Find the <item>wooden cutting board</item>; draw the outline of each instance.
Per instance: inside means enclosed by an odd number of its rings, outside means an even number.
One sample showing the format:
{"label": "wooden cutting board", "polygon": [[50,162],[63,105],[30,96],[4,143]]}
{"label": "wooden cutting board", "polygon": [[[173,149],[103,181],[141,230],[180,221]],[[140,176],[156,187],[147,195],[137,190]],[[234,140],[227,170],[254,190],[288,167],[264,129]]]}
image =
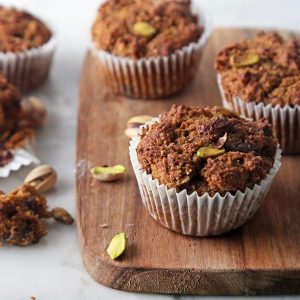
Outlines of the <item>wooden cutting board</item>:
{"label": "wooden cutting board", "polygon": [[[128,152],[129,139],[124,135],[127,119],[136,114],[151,114],[156,116],[170,108],[173,103],[182,103],[192,105],[220,105],[221,101],[216,82],[213,63],[216,52],[227,44],[255,34],[254,30],[218,29],[213,34],[206,49],[196,80],[183,92],[175,97],[162,100],[139,101],[109,94],[99,79],[101,71],[91,55],[87,53],[82,72],[80,91],[80,102],[78,116],[77,157],[77,224],[82,256],[86,269],[97,282],[112,288],[129,291],[162,293],[214,295],[238,295],[300,293],[300,156],[283,157],[281,170],[275,180],[267,198],[258,213],[245,225],[231,233],[219,237],[207,238],[194,238],[177,234],[166,229],[154,221],[143,207],[129,159]],[[128,174],[124,180],[112,183],[102,183],[93,179],[89,171],[92,166],[123,164],[128,168]],[[128,238],[126,251],[119,260],[112,261],[106,251],[112,236],[124,230]]]}

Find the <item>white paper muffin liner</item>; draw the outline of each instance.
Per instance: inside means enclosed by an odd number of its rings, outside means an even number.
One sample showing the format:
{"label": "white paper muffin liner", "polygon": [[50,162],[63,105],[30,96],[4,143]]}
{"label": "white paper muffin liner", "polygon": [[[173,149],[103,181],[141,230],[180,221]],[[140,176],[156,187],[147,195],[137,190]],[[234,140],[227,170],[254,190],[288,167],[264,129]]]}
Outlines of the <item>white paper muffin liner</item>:
{"label": "white paper muffin liner", "polygon": [[273,132],[277,139],[284,154],[300,154],[300,106],[298,105],[292,107],[288,105],[282,107],[279,105],[273,106],[270,104],[266,105],[263,103],[247,102],[238,97],[233,97],[231,102],[227,100],[225,94],[222,84],[220,75],[217,75],[217,79],[218,85],[222,99],[223,107],[234,110],[242,116],[256,120],[263,118],[266,118],[272,125]]}
{"label": "white paper muffin liner", "polygon": [[55,38],[51,37],[48,42],[43,45],[39,47],[30,49],[23,52],[10,52],[6,53],[0,52],[0,70],[10,82],[16,85],[20,90],[25,91],[29,91],[37,87],[43,83],[46,79],[50,70],[53,55],[55,50],[56,42]]}
{"label": "white paper muffin liner", "polygon": [[33,163],[34,164],[39,164],[40,162],[39,160],[34,154],[33,139],[26,144],[26,145],[21,148],[14,150],[11,151],[13,155],[13,159],[6,165],[2,167],[0,167],[0,178],[4,178],[9,176],[12,171],[17,171],[23,167],[23,166],[27,166]]}
{"label": "white paper muffin liner", "polygon": [[[222,197],[218,192],[213,196],[209,196],[208,193],[200,196],[195,192],[190,195],[184,190],[178,193],[175,189],[169,189],[144,171],[141,167],[138,161],[136,149],[140,141],[140,136],[132,137],[129,149],[130,160],[137,180],[142,200],[144,205],[152,217],[162,225],[169,229],[182,234],[194,236],[211,236],[221,234],[237,228],[242,225],[253,216],[262,203],[265,197],[268,192],[274,178],[280,167],[281,151],[278,147],[275,157],[273,166],[266,178],[252,188],[246,188],[245,192],[237,191],[234,195],[228,192]],[[158,122],[158,119],[154,119],[151,123]]]}
{"label": "white paper muffin liner", "polygon": [[99,71],[106,85],[113,93],[120,94],[135,98],[148,99],[168,96],[180,91],[188,85],[192,80],[197,72],[205,44],[206,44],[211,33],[211,23],[209,14],[194,1],[192,9],[199,17],[200,24],[205,28],[197,43],[191,43],[181,49],[177,50],[172,54],[168,56],[163,56],[147,58],[134,59],[123,57],[119,57],[105,51],[96,49],[95,45],[91,43],[91,53],[99,60]]}

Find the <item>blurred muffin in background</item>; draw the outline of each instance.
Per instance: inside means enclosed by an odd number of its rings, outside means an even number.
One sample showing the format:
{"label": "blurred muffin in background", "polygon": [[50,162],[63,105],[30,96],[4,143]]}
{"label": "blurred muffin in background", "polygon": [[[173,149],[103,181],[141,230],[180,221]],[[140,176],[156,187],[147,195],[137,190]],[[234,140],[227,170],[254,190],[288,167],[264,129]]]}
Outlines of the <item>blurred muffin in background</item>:
{"label": "blurred muffin in background", "polygon": [[208,19],[202,10],[198,9],[192,12],[191,1],[180,1],[172,0],[168,1],[156,0],[112,0],[106,2],[100,7],[92,28],[92,38],[94,52],[99,59],[108,87],[115,93],[143,99],[168,96],[182,90],[193,78],[198,68],[203,48],[208,38],[210,31]]}
{"label": "blurred muffin in background", "polygon": [[44,82],[48,75],[55,46],[55,42],[52,31],[41,21],[29,13],[18,9],[0,6],[0,71],[7,77],[9,81],[17,85],[22,90],[30,90],[37,87]]}

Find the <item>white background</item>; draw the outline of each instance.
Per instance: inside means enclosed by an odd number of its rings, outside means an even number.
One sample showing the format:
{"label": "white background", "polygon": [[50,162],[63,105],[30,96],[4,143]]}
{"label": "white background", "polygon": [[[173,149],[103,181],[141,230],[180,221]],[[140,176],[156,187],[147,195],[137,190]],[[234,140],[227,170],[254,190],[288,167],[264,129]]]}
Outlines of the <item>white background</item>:
{"label": "white background", "polygon": [[[100,1],[96,0],[2,0],[1,3],[21,6],[36,14],[48,22],[57,34],[58,46],[50,79],[45,85],[35,92],[47,105],[49,114],[46,126],[38,132],[37,143],[37,155],[45,163],[51,164],[58,170],[59,182],[56,190],[48,195],[50,207],[63,206],[75,216],[75,189],[74,180],[76,123],[78,86],[82,61],[89,41],[89,34],[90,26]],[[0,248],[0,300],[26,300],[35,295],[37,300],[68,299],[76,300],[111,299],[171,299],[176,297],[134,294],[116,291],[99,285],[91,279],[84,269],[81,261],[75,226],[70,227],[56,224],[49,228],[49,235],[38,244],[29,248],[4,247]],[[215,26],[234,26],[279,27],[300,30],[300,1],[294,0],[203,0],[201,1],[211,12]],[[7,191],[11,188],[19,185],[29,169],[14,174],[8,179],[0,180],[0,189]],[[175,299],[183,299],[187,297],[177,297]]]}

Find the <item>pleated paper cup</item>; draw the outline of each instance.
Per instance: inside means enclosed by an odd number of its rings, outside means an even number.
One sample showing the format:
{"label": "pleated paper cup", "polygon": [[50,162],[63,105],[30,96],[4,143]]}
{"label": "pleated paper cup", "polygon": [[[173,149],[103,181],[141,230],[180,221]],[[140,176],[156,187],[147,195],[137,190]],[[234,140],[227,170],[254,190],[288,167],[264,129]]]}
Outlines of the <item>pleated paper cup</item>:
{"label": "pleated paper cup", "polygon": [[27,50],[23,52],[10,52],[6,53],[0,52],[0,70],[10,82],[17,86],[21,91],[29,91],[39,86],[47,79],[50,69],[54,52],[55,51],[56,41],[54,37],[51,37],[49,41],[39,47],[34,48]]}
{"label": "pleated paper cup", "polygon": [[211,197],[206,193],[200,196],[195,192],[189,195],[186,190],[177,193],[175,188],[170,189],[147,173],[141,167],[138,161],[136,150],[141,138],[138,136],[132,138],[129,149],[130,158],[137,181],[143,203],[150,215],[163,226],[181,234],[193,236],[212,236],[222,234],[239,227],[250,219],[261,205],[269,190],[273,180],[279,169],[281,164],[281,150],[277,148],[273,166],[268,175],[259,184],[255,184],[253,188],[246,188],[244,192],[238,191],[233,194],[228,192],[223,196],[218,193]]}
{"label": "pleated paper cup", "polygon": [[134,98],[147,99],[165,97],[177,93],[186,87],[194,78],[199,66],[205,45],[207,42],[211,32],[211,24],[209,14],[197,6],[194,0],[194,10],[199,17],[200,24],[205,28],[199,40],[195,43],[191,43],[181,49],[177,50],[172,55],[137,59],[116,56],[106,51],[98,50],[92,42],[91,49],[92,53],[99,63],[99,69],[102,75],[98,77],[103,79],[107,88],[112,92]]}
{"label": "pleated paper cup", "polygon": [[287,105],[283,107],[279,105],[273,106],[270,104],[266,105],[263,103],[247,102],[236,96],[230,101],[226,98],[222,84],[220,74],[217,77],[218,84],[222,99],[223,107],[234,110],[242,116],[256,120],[263,118],[266,118],[272,126],[273,132],[279,143],[282,150],[283,154],[300,154],[300,106],[296,105],[293,107]]}
{"label": "pleated paper cup", "polygon": [[34,151],[34,138],[31,138],[24,142],[23,146],[19,148],[13,150],[9,150],[13,153],[13,158],[9,163],[2,167],[0,167],[0,178],[4,178],[9,176],[11,172],[16,171],[17,171],[23,167],[32,164],[38,164],[40,163],[39,159],[35,156]]}

